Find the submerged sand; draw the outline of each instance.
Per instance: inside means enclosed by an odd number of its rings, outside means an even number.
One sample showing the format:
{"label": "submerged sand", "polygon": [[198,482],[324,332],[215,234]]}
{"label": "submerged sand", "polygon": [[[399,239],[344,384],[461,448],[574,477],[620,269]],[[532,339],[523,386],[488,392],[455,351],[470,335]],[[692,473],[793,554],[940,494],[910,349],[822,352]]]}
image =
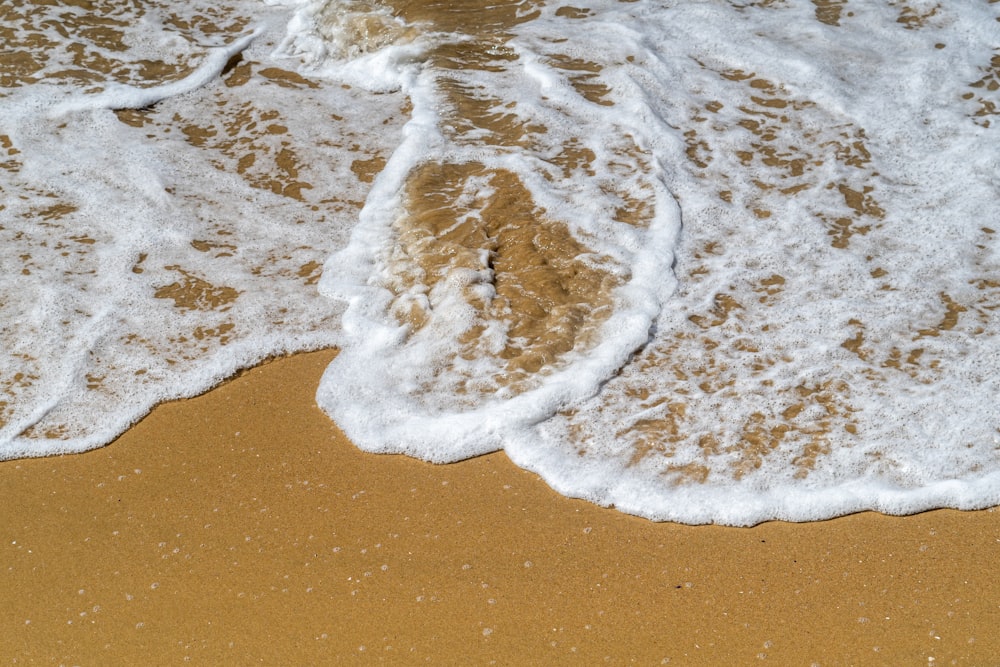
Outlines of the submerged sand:
{"label": "submerged sand", "polygon": [[746,664],[764,659],[781,664],[990,664],[1000,652],[1000,585],[992,569],[1000,552],[1000,512],[938,511],[902,518],[867,513],[811,524],[768,523],[749,529],[657,524],[555,494],[537,476],[514,467],[502,453],[439,467],[404,457],[366,455],[353,447],[312,401],[320,375],[334,353],[325,351],[286,358],[261,366],[198,398],[163,405],[108,447],[81,455],[0,463],[2,573],[0,577],[0,653],[9,663],[120,664],[250,664],[332,664],[350,661],[461,664]]}

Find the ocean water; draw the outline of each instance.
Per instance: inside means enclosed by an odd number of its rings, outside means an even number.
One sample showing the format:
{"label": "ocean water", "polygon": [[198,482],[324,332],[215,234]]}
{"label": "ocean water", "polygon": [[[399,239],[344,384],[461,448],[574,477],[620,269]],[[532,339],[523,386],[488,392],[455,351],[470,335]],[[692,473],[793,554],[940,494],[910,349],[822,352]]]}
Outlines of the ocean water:
{"label": "ocean water", "polygon": [[979,508],[1000,504],[1000,1],[595,0],[520,2],[373,0],[29,0],[0,7],[0,460],[81,451],[105,445],[161,401],[196,394],[270,355],[333,346],[341,349],[318,388],[317,401],[360,448],[448,462],[502,449],[561,493],[658,520],[746,525],[769,519],[810,521],[866,509],[901,515],[935,507]]}

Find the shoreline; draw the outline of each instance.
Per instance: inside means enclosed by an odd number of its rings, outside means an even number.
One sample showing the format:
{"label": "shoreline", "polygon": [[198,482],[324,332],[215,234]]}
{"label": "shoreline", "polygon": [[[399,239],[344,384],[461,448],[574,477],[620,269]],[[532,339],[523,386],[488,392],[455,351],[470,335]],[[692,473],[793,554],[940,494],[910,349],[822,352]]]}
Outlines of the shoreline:
{"label": "shoreline", "polygon": [[281,357],[244,372],[201,396],[162,404],[109,446],[81,454],[0,462],[4,534],[0,655],[20,661],[119,662],[146,660],[219,664],[346,661],[543,664],[742,664],[764,658],[784,664],[983,664],[1000,654],[1000,586],[988,567],[1000,553],[1000,511],[937,510],[900,518],[867,512],[811,524],[768,522],[748,529],[656,523],[560,496],[500,452],[449,465],[433,465],[403,456],[361,453],[314,404],[315,388],[333,350]]}

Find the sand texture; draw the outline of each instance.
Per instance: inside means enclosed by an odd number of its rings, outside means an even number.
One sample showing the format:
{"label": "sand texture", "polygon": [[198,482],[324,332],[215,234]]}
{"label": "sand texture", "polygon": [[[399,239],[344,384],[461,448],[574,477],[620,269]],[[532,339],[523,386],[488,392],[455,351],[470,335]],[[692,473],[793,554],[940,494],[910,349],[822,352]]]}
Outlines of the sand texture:
{"label": "sand texture", "polygon": [[655,524],[557,495],[535,476],[514,467],[501,453],[442,467],[402,457],[361,454],[314,405],[311,396],[332,351],[283,358],[255,369],[197,399],[165,404],[107,448],[81,455],[1,463],[0,654],[8,664],[339,664],[349,662],[468,664],[749,664],[763,659],[776,664],[862,665],[989,664],[1000,654],[1000,586],[992,569],[1000,552],[1000,513],[940,511],[904,518],[865,514],[812,524],[769,523],[750,529]]}

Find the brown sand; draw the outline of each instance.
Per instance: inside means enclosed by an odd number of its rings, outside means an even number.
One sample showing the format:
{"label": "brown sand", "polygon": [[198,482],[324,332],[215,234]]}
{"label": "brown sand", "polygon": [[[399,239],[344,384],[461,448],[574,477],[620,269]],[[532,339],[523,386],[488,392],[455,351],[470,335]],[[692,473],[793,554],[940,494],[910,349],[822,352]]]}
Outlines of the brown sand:
{"label": "brown sand", "polygon": [[358,452],[316,407],[311,397],[331,351],[273,361],[197,399],[163,405],[114,444],[84,455],[1,463],[0,656],[9,664],[177,664],[187,659],[202,664],[323,664],[361,662],[472,664],[748,664],[764,658],[779,664],[987,665],[1000,657],[1000,585],[993,571],[1000,551],[1000,512],[937,511],[906,518],[864,514],[813,524],[770,523],[747,529],[656,524],[559,496],[499,453],[445,467],[403,458]]}

